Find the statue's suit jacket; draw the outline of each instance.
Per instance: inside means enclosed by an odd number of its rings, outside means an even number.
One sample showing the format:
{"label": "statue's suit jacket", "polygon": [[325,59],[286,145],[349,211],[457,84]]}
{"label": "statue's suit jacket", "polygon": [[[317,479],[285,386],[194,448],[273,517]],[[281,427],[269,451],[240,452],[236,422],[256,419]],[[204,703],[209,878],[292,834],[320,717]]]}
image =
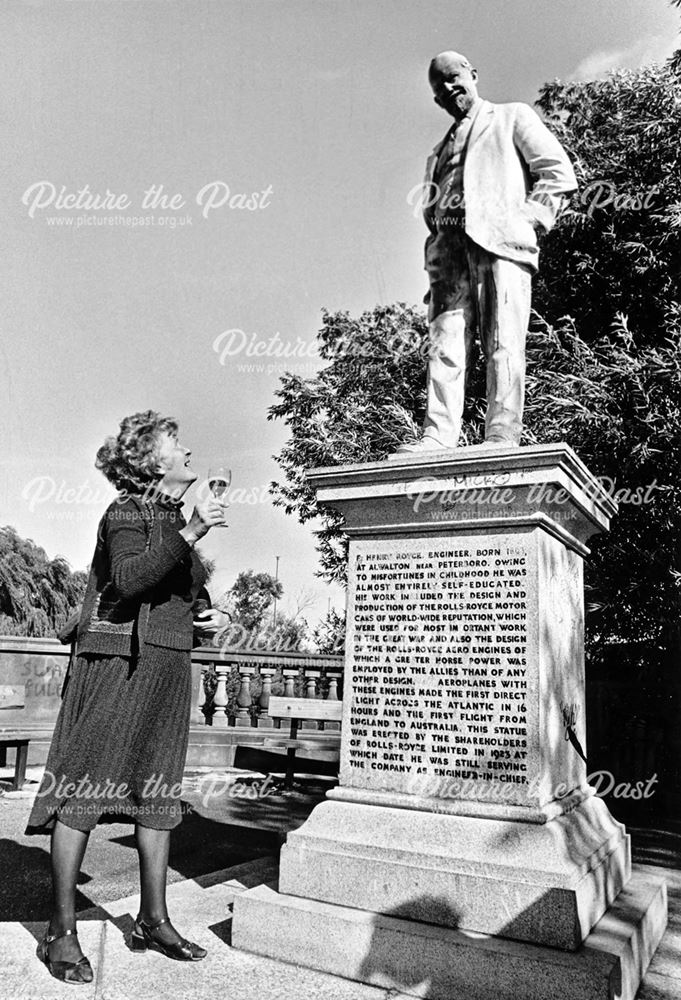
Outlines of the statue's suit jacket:
{"label": "statue's suit jacket", "polygon": [[[465,155],[463,178],[466,234],[477,244],[495,255],[527,264],[536,270],[538,257],[537,240],[533,223],[537,221],[547,230],[554,224],[561,202],[561,196],[577,189],[577,183],[571,163],[559,142],[530,107],[522,103],[493,104],[482,100],[472,124]],[[426,167],[425,188],[427,201],[434,201],[423,212],[431,233],[426,244],[426,261],[429,245],[436,235],[434,198],[428,198],[439,154],[448,135],[433,150]]]}

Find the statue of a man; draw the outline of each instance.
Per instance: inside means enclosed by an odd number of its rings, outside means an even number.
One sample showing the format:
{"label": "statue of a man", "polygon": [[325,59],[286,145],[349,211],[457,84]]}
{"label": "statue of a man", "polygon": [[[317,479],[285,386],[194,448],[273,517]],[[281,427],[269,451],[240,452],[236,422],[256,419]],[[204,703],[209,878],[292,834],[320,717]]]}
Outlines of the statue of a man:
{"label": "statue of a man", "polygon": [[486,444],[518,446],[522,429],[525,369],[525,343],[531,305],[531,276],[537,269],[537,227],[549,231],[556,219],[565,195],[578,187],[567,153],[531,108],[523,103],[492,104],[478,97],[476,72],[464,56],[449,50],[432,59],[428,76],[436,104],[453,118],[453,125],[428,159],[423,198],[425,219],[430,232],[425,245],[425,267],[430,280],[429,303],[430,344],[427,389],[427,407],[421,440],[400,447],[396,456],[458,447],[466,376],[477,333],[486,359],[487,383]]}

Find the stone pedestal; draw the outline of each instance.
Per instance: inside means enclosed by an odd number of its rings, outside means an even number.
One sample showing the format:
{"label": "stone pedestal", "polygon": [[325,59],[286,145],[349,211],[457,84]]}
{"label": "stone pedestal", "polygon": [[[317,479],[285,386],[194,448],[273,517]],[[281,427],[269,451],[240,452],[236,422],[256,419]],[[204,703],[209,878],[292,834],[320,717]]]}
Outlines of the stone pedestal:
{"label": "stone pedestal", "polygon": [[[320,924],[344,934],[355,919],[352,941],[365,941],[356,931],[367,914],[375,921],[392,920],[385,938],[441,951],[438,969],[463,933],[468,947],[480,950],[477,997],[500,996],[498,976],[512,967],[504,959],[486,964],[486,952],[520,955],[525,947],[552,990],[526,988],[526,996],[555,996],[554,969],[572,968],[630,879],[629,838],[587,784],[584,688],[582,568],[589,536],[607,529],[615,505],[566,444],[507,449],[483,446],[383,463],[319,470],[310,476],[321,502],[342,512],[350,542],[348,625],[340,783],[282,849],[279,894],[244,893],[234,911],[235,946],[291,961],[304,961],[291,946],[274,954],[268,939],[278,921],[298,941],[291,922],[318,906]],[[643,886],[636,895],[640,909],[620,907],[618,921],[632,915],[627,934],[634,954],[652,954],[664,926],[660,886]],[[356,954],[343,974],[371,982],[372,956]],[[315,967],[335,971],[313,948]],[[626,967],[643,972],[638,958]],[[610,996],[598,991],[570,996]],[[412,991],[407,978],[399,988]]]}

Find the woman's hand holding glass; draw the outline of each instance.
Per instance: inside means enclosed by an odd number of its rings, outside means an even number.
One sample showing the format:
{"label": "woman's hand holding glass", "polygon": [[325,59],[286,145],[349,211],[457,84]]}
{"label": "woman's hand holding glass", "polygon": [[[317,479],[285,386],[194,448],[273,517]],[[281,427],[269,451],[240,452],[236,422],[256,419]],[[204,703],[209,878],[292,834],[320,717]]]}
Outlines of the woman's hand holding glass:
{"label": "woman's hand holding glass", "polygon": [[193,544],[205,535],[213,526],[226,527],[225,516],[225,505],[212,494],[205,498],[198,500],[187,525],[179,532],[189,544]]}

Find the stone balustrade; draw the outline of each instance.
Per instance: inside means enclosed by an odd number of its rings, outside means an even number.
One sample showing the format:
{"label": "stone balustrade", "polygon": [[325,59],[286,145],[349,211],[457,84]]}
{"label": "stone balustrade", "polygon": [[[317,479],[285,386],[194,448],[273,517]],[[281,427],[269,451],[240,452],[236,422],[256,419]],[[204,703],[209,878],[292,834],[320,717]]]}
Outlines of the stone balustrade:
{"label": "stone balustrade", "polygon": [[[242,743],[258,745],[279,722],[268,715],[270,694],[337,699],[342,695],[343,658],[310,653],[231,649],[204,646],[192,651],[192,704],[188,764],[195,766],[231,766],[234,761],[234,748]],[[55,639],[0,636],[0,730],[30,732],[29,765],[44,764],[61,701],[61,693],[71,650]],[[338,723],[325,723],[326,730],[338,728]]]}
{"label": "stone balustrade", "polygon": [[[233,727],[249,729],[270,729],[279,725],[279,720],[273,720],[269,714],[269,699],[272,694],[288,697],[337,700],[342,699],[343,657],[298,652],[248,651],[204,647],[192,653],[193,668],[200,666],[200,681],[196,687],[192,724],[204,724],[219,730]],[[338,730],[339,722],[311,722],[303,725],[310,729]]]}

